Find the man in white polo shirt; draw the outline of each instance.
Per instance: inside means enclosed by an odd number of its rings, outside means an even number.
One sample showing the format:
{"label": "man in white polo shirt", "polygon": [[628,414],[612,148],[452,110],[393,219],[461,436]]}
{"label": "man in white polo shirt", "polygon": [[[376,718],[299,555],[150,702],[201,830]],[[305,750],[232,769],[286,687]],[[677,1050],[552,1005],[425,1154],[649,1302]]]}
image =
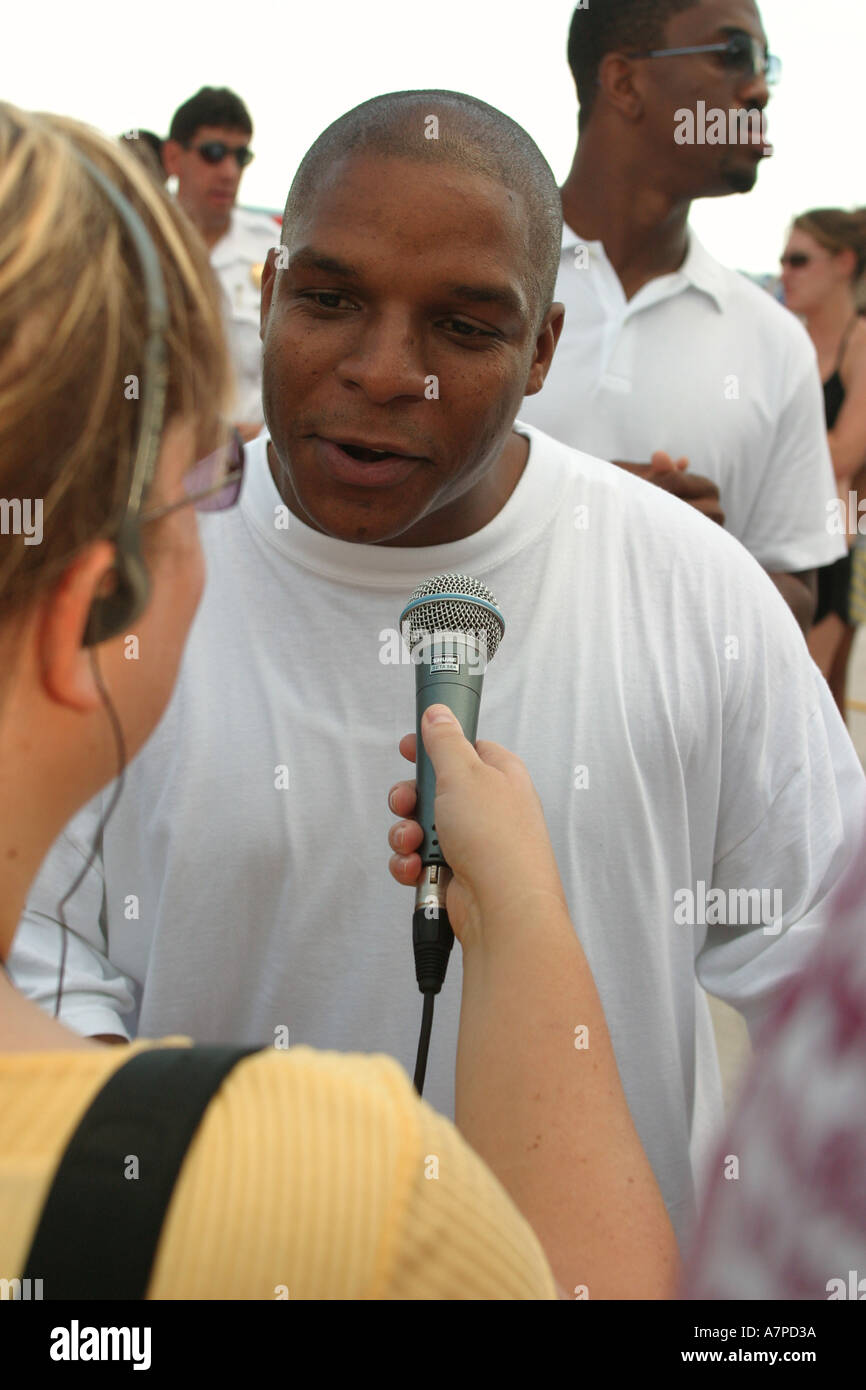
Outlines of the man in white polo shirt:
{"label": "man in white polo shirt", "polygon": [[172,120],[169,136],[163,145],[162,158],[167,174],[178,177],[177,199],[199,231],[211,251],[211,262],[222,286],[227,334],[237,388],[234,418],[244,439],[253,437],[262,427],[260,317],[261,277],[268,250],[279,241],[279,224],[272,217],[235,206],[243,170],[251,161],[252,122],[245,104],[229,89],[204,88],[178,108]]}
{"label": "man in white polo shirt", "polygon": [[[556,297],[567,306],[564,329],[543,392],[525,402],[521,417],[568,443],[604,459],[648,468],[656,455],[653,480],[724,523],[770,574],[804,628],[813,612],[813,570],[840,557],[841,538],[828,534],[826,504],[835,494],[815,354],[807,334],[795,318],[744,277],[713,260],[687,225],[691,199],[751,190],[761,159],[771,153],[759,131],[777,64],[768,54],[759,12],[750,0],[612,0],[574,11],[567,50],[580,101],[579,142],[562,194],[565,228]],[[701,100],[706,110],[750,112],[751,144],[676,143],[675,130],[689,134],[683,112],[696,111]]]}

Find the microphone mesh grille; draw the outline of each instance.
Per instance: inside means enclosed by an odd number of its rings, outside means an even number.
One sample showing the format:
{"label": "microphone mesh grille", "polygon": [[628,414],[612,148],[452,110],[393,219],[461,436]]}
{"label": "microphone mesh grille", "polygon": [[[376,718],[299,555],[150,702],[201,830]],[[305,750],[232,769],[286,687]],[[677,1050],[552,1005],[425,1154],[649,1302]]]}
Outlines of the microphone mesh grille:
{"label": "microphone mesh grille", "polygon": [[[447,574],[432,577],[416,587],[409,599],[410,604],[429,595],[437,595],[427,603],[420,603],[402,622],[403,634],[411,651],[426,637],[445,632],[460,633],[479,638],[485,643],[487,661],[493,659],[504,632],[504,621],[498,613],[493,613],[472,599],[480,599],[498,609],[495,597],[488,587],[467,575]],[[454,595],[446,599],[441,595]]]}

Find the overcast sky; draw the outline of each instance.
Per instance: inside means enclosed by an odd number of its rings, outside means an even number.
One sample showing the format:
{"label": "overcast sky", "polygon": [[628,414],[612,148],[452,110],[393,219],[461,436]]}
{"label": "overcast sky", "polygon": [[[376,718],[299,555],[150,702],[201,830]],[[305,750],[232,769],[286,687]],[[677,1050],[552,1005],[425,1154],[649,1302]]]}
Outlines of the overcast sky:
{"label": "overcast sky", "polygon": [[[241,184],[240,202],[281,209],[297,162],[322,128],[351,106],[384,91],[437,86],[469,92],[506,111],[533,135],[561,182],[570,168],[576,129],[576,102],[564,51],[574,0],[313,0],[261,0],[248,6],[216,0],[150,0],[147,5],[121,5],[115,0],[39,0],[5,8],[3,19],[3,97],[24,108],[64,112],[114,134],[138,125],[165,135],[174,109],[202,85],[229,86],[242,96],[254,117],[256,158]],[[717,258],[748,271],[775,271],[789,219],[816,204],[850,206],[866,201],[863,143],[862,71],[866,46],[866,5],[860,0],[764,0],[761,9],[772,50],[782,58],[785,72],[767,111],[775,157],[763,164],[753,193],[696,203],[691,217],[699,235]]]}

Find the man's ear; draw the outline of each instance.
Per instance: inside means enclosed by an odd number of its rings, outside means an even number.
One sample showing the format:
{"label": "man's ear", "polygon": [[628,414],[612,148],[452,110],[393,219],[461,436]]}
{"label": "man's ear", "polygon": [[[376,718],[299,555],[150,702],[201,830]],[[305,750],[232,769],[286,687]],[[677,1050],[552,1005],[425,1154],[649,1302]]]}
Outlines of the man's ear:
{"label": "man's ear", "polygon": [[643,113],[645,102],[645,92],[642,75],[633,61],[620,54],[611,52],[605,55],[599,65],[597,83],[608,103],[628,119],[635,120]]}
{"label": "man's ear", "polygon": [[110,591],[115,582],[115,548],[107,539],[90,544],[70,563],[57,585],[45,595],[37,630],[38,658],[43,688],[52,699],[72,709],[87,712],[102,705],[100,693],[94,681],[90,649],[82,644],[93,600]]}
{"label": "man's ear", "polygon": [[284,257],[286,248],[282,246],[271,247],[268,252],[262,273],[260,311],[260,338],[264,340],[265,329],[272,297],[277,271],[276,261],[278,256]]}
{"label": "man's ear", "polygon": [[167,177],[179,176],[181,160],[184,153],[183,146],[177,141],[168,139],[162,144],[161,155],[164,170]]}
{"label": "man's ear", "polygon": [[536,342],[533,360],[523,395],[534,395],[540,391],[550,367],[556,346],[563,328],[565,313],[565,305],[556,301],[551,306],[542,323]]}

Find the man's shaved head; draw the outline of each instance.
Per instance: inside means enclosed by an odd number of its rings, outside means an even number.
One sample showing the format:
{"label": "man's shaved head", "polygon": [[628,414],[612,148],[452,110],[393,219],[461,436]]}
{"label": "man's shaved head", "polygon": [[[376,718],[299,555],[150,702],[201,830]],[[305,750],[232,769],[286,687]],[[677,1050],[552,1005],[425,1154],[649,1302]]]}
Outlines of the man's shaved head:
{"label": "man's shaved head", "polygon": [[[561,199],[552,171],[534,141],[521,126],[492,106],[465,94],[434,89],[391,93],[370,99],[344,114],[322,132],[302,160],[289,191],[283,219],[281,243],[290,247],[296,220],[304,212],[332,166],[355,154],[399,157],[433,165],[449,165],[493,179],[523,199],[527,217],[527,285],[539,324],[552,304],[560,258],[562,220]],[[424,133],[436,129],[436,139]],[[428,119],[435,115],[438,129]]]}

